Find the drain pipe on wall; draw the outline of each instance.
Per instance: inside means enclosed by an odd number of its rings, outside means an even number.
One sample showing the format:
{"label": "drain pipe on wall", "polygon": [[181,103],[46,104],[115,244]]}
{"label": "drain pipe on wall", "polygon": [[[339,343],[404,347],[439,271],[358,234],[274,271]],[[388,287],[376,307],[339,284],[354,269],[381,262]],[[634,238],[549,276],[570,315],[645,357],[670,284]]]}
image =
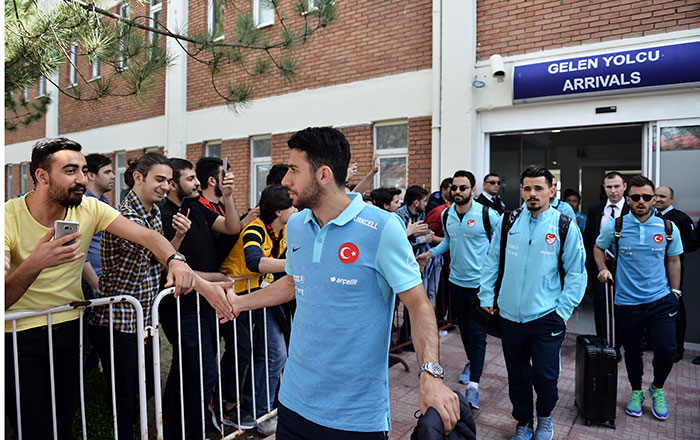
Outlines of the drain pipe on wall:
{"label": "drain pipe on wall", "polygon": [[441,98],[442,58],[442,43],[441,39],[442,33],[442,25],[441,6],[442,0],[433,0],[432,13],[432,113],[431,138],[432,142],[431,159],[431,191],[435,190],[439,187],[441,172],[441,162],[440,158],[441,146]]}

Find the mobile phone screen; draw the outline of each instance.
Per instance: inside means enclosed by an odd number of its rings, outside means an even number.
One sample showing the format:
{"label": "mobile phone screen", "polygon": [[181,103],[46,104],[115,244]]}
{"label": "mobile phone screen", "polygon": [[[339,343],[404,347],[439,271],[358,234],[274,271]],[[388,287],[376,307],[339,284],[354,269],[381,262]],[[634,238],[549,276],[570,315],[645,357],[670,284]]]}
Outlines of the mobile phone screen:
{"label": "mobile phone screen", "polygon": [[192,197],[184,197],[182,201],[179,212],[187,216],[191,208],[192,204],[194,200]]}

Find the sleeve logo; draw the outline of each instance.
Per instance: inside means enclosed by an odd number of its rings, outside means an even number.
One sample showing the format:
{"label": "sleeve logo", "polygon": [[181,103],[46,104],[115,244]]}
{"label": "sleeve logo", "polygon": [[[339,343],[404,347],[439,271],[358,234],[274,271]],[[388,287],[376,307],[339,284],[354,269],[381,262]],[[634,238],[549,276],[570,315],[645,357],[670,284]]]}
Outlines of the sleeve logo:
{"label": "sleeve logo", "polygon": [[339,249],[338,254],[339,260],[345,264],[351,264],[355,262],[359,257],[359,250],[355,244],[349,242],[342,244]]}
{"label": "sleeve logo", "polygon": [[557,240],[556,236],[553,234],[550,233],[545,236],[545,240],[548,245],[553,245]]}
{"label": "sleeve logo", "polygon": [[469,220],[468,220],[467,224],[469,228],[473,228],[476,222],[474,221],[476,220],[471,219]]}
{"label": "sleeve logo", "polygon": [[659,244],[663,242],[663,236],[660,234],[656,234],[655,236],[654,234],[653,241],[658,244]]}

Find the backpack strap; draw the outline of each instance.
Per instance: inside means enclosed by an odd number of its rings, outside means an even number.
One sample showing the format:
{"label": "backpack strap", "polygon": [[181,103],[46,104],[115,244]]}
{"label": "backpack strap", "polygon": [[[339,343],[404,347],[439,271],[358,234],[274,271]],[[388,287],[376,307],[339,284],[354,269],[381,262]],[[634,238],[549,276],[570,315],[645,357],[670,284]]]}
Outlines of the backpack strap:
{"label": "backpack strap", "polygon": [[614,236],[615,250],[615,261],[617,261],[619,245],[619,239],[621,238],[622,222],[623,217],[621,214],[619,217],[615,219],[615,228],[614,226],[615,232]]}
{"label": "backpack strap", "polygon": [[441,218],[443,229],[444,236],[448,235],[447,234],[447,222],[448,212],[450,208],[451,207],[448,207],[444,209],[442,213]]}
{"label": "backpack strap", "polygon": [[666,239],[667,237],[666,246],[666,252],[667,254],[669,244],[673,239],[673,234],[672,236],[673,228],[671,221],[667,219],[664,219],[665,227]]}
{"label": "backpack strap", "polygon": [[503,278],[507,243],[508,233],[511,228],[524,208],[521,207],[515,210],[504,212],[502,225],[501,236],[499,259],[498,272],[497,279],[494,286],[494,290],[495,294],[493,307],[497,308],[497,302]]}
{"label": "backpack strap", "polygon": [[489,207],[485,205],[483,207],[482,215],[483,225],[489,241],[490,243],[491,239],[492,231],[490,222],[489,211]]}
{"label": "backpack strap", "polygon": [[558,269],[560,275],[562,290],[564,286],[564,279],[566,274],[564,269],[563,258],[562,260],[563,249],[572,219],[570,219],[566,214],[561,214],[559,218],[558,229],[560,242],[560,246],[558,258]]}

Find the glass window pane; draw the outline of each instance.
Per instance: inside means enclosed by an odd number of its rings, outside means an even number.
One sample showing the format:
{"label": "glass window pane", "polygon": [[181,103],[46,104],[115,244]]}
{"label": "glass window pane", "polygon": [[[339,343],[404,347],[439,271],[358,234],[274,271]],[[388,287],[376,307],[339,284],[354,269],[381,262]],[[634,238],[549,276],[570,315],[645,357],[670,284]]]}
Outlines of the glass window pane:
{"label": "glass window pane", "polygon": [[221,144],[219,143],[206,144],[205,155],[209,157],[214,157],[221,158]]}
{"label": "glass window pane", "polygon": [[401,125],[375,126],[376,134],[376,146],[377,150],[388,149],[396,149],[400,148],[407,149],[407,124],[399,124]]}
{"label": "glass window pane", "polygon": [[258,15],[256,25],[262,25],[269,24],[274,22],[274,9],[270,0],[258,0]]}
{"label": "glass window pane", "polygon": [[265,139],[257,139],[253,140],[253,158],[268,157],[271,155],[271,141],[270,137]]}
{"label": "glass window pane", "polygon": [[390,187],[407,188],[407,157],[391,157],[389,158],[380,158],[380,187]]}
{"label": "glass window pane", "polygon": [[121,168],[127,167],[126,166],[126,157],[125,153],[117,153],[116,156],[116,167]]}
{"label": "glass window pane", "polygon": [[257,205],[260,199],[261,194],[263,190],[266,186],[266,179],[269,172],[271,168],[271,164],[255,164],[255,196],[254,205]]}
{"label": "glass window pane", "polygon": [[678,126],[676,127],[662,127],[660,131],[661,140],[660,171],[661,184],[671,187],[674,191],[674,197],[673,206],[689,215],[695,223],[700,217],[700,196],[697,190],[697,180],[689,177],[697,174],[698,163],[700,163],[700,126]]}

